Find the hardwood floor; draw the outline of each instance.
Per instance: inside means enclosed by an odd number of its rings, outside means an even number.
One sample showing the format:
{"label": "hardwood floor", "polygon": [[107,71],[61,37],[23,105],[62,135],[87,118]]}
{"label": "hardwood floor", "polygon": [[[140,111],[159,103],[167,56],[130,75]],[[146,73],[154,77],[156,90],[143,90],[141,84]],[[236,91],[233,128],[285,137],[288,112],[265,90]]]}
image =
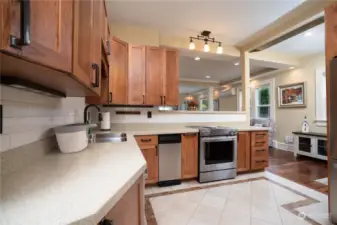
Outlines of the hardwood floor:
{"label": "hardwood floor", "polygon": [[271,148],[269,151],[269,167],[265,169],[267,171],[300,184],[328,195],[328,186],[324,184],[320,183],[314,180],[325,178],[328,177],[328,168],[327,161],[318,160],[308,157],[302,156],[294,157],[293,153],[281,150]]}

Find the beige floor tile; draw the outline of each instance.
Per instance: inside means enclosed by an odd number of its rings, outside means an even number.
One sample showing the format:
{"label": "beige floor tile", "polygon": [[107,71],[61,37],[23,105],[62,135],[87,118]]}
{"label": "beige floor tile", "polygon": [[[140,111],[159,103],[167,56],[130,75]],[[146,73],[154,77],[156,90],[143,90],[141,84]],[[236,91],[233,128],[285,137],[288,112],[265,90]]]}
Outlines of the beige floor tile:
{"label": "beige floor tile", "polygon": [[198,221],[206,223],[210,225],[214,225],[218,224],[219,221],[221,216],[222,211],[223,210],[218,208],[205,205],[199,205],[199,206],[192,216],[192,218]]}

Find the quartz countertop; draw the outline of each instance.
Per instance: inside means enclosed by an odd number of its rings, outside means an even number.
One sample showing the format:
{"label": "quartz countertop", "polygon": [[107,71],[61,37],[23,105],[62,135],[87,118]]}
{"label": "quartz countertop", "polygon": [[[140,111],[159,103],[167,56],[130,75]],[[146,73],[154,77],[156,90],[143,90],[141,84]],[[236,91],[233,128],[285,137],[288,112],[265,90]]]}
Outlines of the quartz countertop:
{"label": "quartz countertop", "polygon": [[51,153],[36,163],[20,171],[2,177],[2,189],[0,205],[0,224],[13,225],[56,225],[67,224],[96,225],[118,201],[143,173],[146,167],[146,163],[132,133],[130,133],[126,142],[116,143],[105,143],[89,144],[88,148],[81,152],[69,154],[63,154],[59,152]]}
{"label": "quartz countertop", "polygon": [[[152,135],[176,133],[196,133],[198,129],[184,127],[166,128],[161,127],[133,128],[123,126],[117,129],[113,129],[114,132],[127,132],[127,141],[119,143],[99,143],[91,144],[83,151],[66,155],[59,152],[53,152],[34,164],[22,170],[2,177],[0,211],[0,224],[13,225],[54,225],[67,224],[96,225],[113,207],[144,172],[146,168],[146,162],[136,142],[134,135]],[[239,131],[266,130],[269,128],[257,127],[237,127]]]}

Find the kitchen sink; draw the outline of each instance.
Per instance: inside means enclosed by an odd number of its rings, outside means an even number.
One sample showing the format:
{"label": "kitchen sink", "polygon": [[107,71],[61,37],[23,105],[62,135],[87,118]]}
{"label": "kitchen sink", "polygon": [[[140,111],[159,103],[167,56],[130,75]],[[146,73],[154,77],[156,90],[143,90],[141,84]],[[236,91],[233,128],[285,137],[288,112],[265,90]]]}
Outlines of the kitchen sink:
{"label": "kitchen sink", "polygon": [[92,143],[108,143],[125,142],[127,141],[127,137],[126,133],[93,133],[95,134],[91,134],[89,140]]}

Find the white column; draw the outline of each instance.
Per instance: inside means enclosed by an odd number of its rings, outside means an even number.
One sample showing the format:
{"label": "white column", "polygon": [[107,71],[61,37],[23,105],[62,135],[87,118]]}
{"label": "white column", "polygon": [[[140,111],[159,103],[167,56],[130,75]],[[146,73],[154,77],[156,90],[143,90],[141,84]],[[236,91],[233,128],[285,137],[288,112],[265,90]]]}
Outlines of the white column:
{"label": "white column", "polygon": [[250,76],[250,70],[249,53],[247,52],[241,51],[240,54],[241,75],[242,83],[242,111],[246,111],[247,121],[246,121],[249,125],[250,121]]}
{"label": "white column", "polygon": [[213,95],[214,89],[213,87],[209,87],[208,90],[208,111],[214,111],[213,99],[214,97]]}

